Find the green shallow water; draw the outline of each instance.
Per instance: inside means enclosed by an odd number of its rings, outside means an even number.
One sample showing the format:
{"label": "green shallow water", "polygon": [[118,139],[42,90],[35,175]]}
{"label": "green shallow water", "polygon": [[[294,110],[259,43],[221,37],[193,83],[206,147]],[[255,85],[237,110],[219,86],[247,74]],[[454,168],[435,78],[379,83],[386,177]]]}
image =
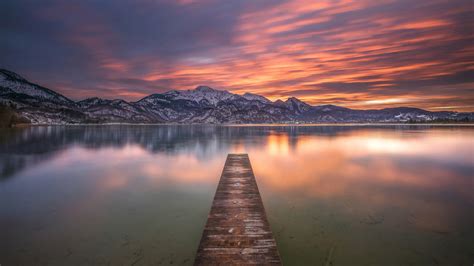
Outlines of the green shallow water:
{"label": "green shallow water", "polygon": [[474,259],[473,245],[474,169],[474,127],[468,126],[261,126],[115,126],[33,127],[0,130],[0,261],[0,265],[191,265],[195,254],[226,156],[229,152],[245,152],[249,155],[284,265],[470,265]]}

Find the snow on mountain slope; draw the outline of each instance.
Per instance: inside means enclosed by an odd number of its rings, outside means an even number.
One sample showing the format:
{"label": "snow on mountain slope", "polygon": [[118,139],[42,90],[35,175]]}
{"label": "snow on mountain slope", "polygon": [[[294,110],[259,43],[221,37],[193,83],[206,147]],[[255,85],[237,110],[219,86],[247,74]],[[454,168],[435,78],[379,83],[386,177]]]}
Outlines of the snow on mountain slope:
{"label": "snow on mountain slope", "polygon": [[216,106],[219,102],[231,99],[238,97],[238,96],[227,91],[215,90],[209,87],[205,86],[199,86],[193,90],[188,90],[180,91],[176,90],[167,92],[162,94],[174,100],[180,100],[178,99],[193,101],[199,103],[208,103],[209,105]]}
{"label": "snow on mountain slope", "polygon": [[23,94],[56,103],[61,104],[74,105],[75,103],[71,100],[51,90],[35,84],[29,82],[17,74],[7,70],[0,69],[0,88],[6,88],[15,93],[19,94]]}
{"label": "snow on mountain slope", "polygon": [[288,106],[289,109],[294,111],[298,114],[300,114],[310,110],[311,108],[311,106],[294,97],[289,97],[286,102],[285,100],[285,105]]}
{"label": "snow on mountain slope", "polygon": [[77,104],[82,110],[86,114],[91,118],[96,119],[100,121],[117,122],[152,122],[157,121],[149,113],[141,109],[137,106],[133,104],[123,100],[119,99],[111,100],[94,97],[95,98],[90,98],[77,102]]}
{"label": "snow on mountain slope", "polygon": [[178,90],[170,91],[160,94],[153,94],[135,102],[129,102],[120,99],[110,100],[95,97],[75,102],[60,94],[48,89],[29,82],[21,76],[6,70],[0,70],[0,104],[6,105],[14,109],[19,114],[28,119],[33,123],[50,124],[95,123],[119,122],[136,123],[237,123],[343,123],[415,122],[448,121],[474,121],[474,113],[442,112],[432,112],[416,108],[405,107],[391,108],[379,110],[357,110],[331,105],[312,106],[294,97],[290,97],[285,101],[279,100],[272,102],[260,95],[248,93],[241,95],[231,93],[227,91],[216,90],[206,86],[200,86],[193,90]]}
{"label": "snow on mountain slope", "polygon": [[258,101],[264,103],[269,103],[272,102],[265,97],[260,95],[259,95],[251,93],[245,93],[242,97],[250,101]]}

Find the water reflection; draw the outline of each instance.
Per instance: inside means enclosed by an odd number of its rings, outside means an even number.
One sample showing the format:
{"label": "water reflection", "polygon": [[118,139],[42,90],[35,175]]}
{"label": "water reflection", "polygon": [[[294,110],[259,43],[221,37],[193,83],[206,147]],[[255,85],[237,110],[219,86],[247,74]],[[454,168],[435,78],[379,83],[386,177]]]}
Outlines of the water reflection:
{"label": "water reflection", "polygon": [[[186,126],[177,125],[173,126],[83,126],[71,127],[57,126],[31,127],[0,130],[0,177],[5,178],[12,176],[19,170],[52,157],[72,146],[77,145],[90,149],[98,149],[106,147],[120,148],[129,145],[138,145],[150,152],[155,153],[174,154],[183,153],[192,154],[200,160],[206,160],[211,157],[225,153],[230,150],[235,152],[244,151],[248,148],[266,146],[268,154],[288,154],[292,151],[306,147],[314,147],[314,136],[326,137],[330,139],[337,136],[357,134],[358,138],[351,138],[352,143],[343,143],[342,145],[353,146],[354,151],[360,148],[353,145],[363,145],[364,150],[383,152],[393,152],[397,149],[416,155],[421,152],[432,154],[436,152],[446,159],[462,157],[466,160],[472,158],[472,154],[460,154],[454,150],[450,153],[434,151],[430,148],[422,147],[414,148],[420,138],[425,139],[426,135],[423,131],[432,128],[432,126],[364,126],[261,126],[257,127],[237,126]],[[449,132],[454,134],[450,141],[454,141],[460,128],[454,127],[436,128],[437,132]],[[382,132],[390,132],[394,130],[398,133],[391,139],[386,139],[387,135],[381,136]],[[443,134],[438,134],[442,141],[446,141]],[[436,142],[436,135],[429,141]],[[472,138],[466,141],[472,145]],[[421,145],[430,146],[428,142]],[[366,138],[368,131],[371,135]]]}
{"label": "water reflection", "polygon": [[284,263],[291,265],[338,264],[346,265],[363,264],[460,264],[472,262],[473,216],[474,127],[390,126],[176,126],[113,126],[31,127],[0,130],[0,226],[7,230],[0,247],[0,258],[13,264],[159,264],[191,264],[226,155],[230,152],[249,152],[267,211]]}

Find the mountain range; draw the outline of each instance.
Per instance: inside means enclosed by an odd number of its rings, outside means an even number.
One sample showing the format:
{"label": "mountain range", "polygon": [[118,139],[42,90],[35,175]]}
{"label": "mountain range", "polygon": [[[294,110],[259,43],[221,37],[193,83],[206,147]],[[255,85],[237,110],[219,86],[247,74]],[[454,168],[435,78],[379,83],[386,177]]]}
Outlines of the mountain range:
{"label": "mountain range", "polygon": [[280,100],[272,101],[262,96],[249,93],[241,95],[222,90],[216,90],[206,86],[199,86],[192,90],[173,90],[163,93],[150,95],[134,102],[117,99],[111,100],[94,97],[79,101],[74,101],[52,90],[30,82],[16,73],[0,68],[0,105],[7,107],[18,120],[34,124],[68,124],[91,123],[204,123],[217,124],[270,123],[395,123],[418,122],[474,122],[474,113],[466,113],[446,111],[440,112],[433,112],[417,108],[407,107],[389,108],[377,110],[357,110],[331,105],[310,105],[294,97],[289,98],[285,101]]}

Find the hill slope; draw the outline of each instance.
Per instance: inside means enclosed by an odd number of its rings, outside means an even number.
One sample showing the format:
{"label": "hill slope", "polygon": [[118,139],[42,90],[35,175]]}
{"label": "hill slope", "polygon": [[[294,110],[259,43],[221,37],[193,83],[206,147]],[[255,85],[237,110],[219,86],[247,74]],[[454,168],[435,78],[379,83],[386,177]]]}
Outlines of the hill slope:
{"label": "hill slope", "polygon": [[199,86],[193,90],[174,90],[159,94],[153,94],[135,102],[129,102],[120,99],[110,100],[95,97],[76,102],[54,91],[32,83],[17,74],[7,70],[0,69],[0,104],[8,107],[20,116],[35,124],[109,123],[114,122],[141,123],[233,123],[237,124],[246,123],[363,123],[386,122],[397,122],[474,121],[474,113],[442,112],[432,112],[420,109],[405,107],[376,110],[357,110],[331,105],[312,106],[296,98],[292,97],[285,101],[278,100],[273,102],[260,95],[248,93],[240,95],[226,91],[216,90],[206,86]]}

